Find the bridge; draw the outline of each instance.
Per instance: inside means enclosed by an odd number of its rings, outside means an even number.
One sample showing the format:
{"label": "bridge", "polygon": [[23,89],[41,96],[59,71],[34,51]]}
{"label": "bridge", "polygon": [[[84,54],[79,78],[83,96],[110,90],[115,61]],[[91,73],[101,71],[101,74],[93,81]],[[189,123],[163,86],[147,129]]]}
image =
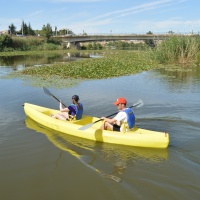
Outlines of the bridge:
{"label": "bridge", "polygon": [[158,40],[163,40],[168,38],[174,36],[174,34],[110,34],[92,35],[70,35],[72,34],[68,35],[55,36],[53,37],[61,39],[63,43],[67,43],[67,47],[70,48],[71,45],[75,45],[78,49],[78,46],[80,46],[80,42],[90,42],[101,41],[105,41],[124,40],[148,40],[150,39],[160,41]]}

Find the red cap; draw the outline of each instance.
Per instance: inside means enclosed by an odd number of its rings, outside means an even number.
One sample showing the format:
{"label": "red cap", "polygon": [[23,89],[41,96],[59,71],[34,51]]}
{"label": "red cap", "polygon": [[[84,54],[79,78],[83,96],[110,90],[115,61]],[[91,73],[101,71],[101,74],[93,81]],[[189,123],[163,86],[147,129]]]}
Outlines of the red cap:
{"label": "red cap", "polygon": [[125,98],[121,97],[117,99],[113,104],[115,105],[122,104],[126,104],[127,102]]}

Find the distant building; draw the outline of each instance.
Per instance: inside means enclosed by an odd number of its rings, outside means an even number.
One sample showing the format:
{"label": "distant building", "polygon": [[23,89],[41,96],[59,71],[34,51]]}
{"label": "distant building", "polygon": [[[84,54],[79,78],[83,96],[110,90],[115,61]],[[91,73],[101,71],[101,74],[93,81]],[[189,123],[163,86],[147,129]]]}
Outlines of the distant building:
{"label": "distant building", "polygon": [[4,31],[0,31],[0,35],[5,35],[9,34],[8,30],[2,30]]}

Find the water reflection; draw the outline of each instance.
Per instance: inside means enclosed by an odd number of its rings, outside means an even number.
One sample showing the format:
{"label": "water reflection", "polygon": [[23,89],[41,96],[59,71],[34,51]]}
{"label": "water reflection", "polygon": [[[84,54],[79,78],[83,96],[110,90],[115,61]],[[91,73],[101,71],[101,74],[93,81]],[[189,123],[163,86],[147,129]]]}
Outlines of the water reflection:
{"label": "water reflection", "polygon": [[[102,176],[110,179],[117,182],[121,182],[125,173],[126,169],[134,165],[140,165],[140,163],[148,162],[149,163],[156,164],[165,162],[168,158],[168,149],[157,149],[139,148],[129,147],[96,142],[79,138],[65,134],[55,131],[50,130],[35,122],[31,118],[27,117],[25,121],[27,127],[41,133],[45,134],[50,141],[58,148],[69,153],[75,157],[85,165],[95,171]],[[57,161],[59,163],[59,157]]]}
{"label": "water reflection", "polygon": [[92,57],[93,54],[83,53],[71,53],[67,52],[65,53],[42,53],[39,55],[26,55],[8,56],[1,56],[0,59],[0,66],[12,66],[14,71],[15,69],[15,67],[20,66],[28,67],[32,66],[37,65],[51,64],[57,62],[64,62],[78,60],[76,59],[88,58]]}
{"label": "water reflection", "polygon": [[0,76],[3,76],[8,74],[14,71],[17,71],[25,69],[26,67],[39,66],[55,63],[62,62],[66,62],[75,61],[80,59],[89,58],[95,58],[102,57],[97,53],[87,53],[81,52],[73,53],[68,52],[64,53],[43,53],[39,55],[26,55],[4,56],[0,56]]}
{"label": "water reflection", "polygon": [[[4,56],[0,57],[0,78],[7,78],[9,79],[16,78],[16,74],[11,73],[13,72],[22,70],[28,67],[37,66],[47,65],[49,64],[61,62],[68,62],[86,58],[92,58],[93,56],[98,57],[98,54],[91,54],[82,52],[74,53],[68,53],[70,52],[62,53],[51,53],[47,52],[49,53],[42,53],[39,55],[8,56]],[[61,88],[65,87],[65,88],[74,86],[81,82],[81,80],[75,79],[65,78],[67,79],[61,79],[55,76],[53,77],[49,77],[44,79],[39,77],[34,77],[34,79],[33,80],[32,76],[24,75],[26,76],[20,75],[22,76],[18,75],[18,78],[23,80],[25,85],[29,85],[33,87],[41,87],[43,86],[48,87]]]}
{"label": "water reflection", "polygon": [[192,91],[196,91],[200,90],[199,85],[198,85],[200,82],[200,69],[199,67],[181,68],[171,68],[167,67],[169,68],[163,68],[156,70],[156,72],[160,78],[161,79],[163,79],[160,81],[166,84],[170,91],[175,91],[184,92],[184,91],[189,89]]}

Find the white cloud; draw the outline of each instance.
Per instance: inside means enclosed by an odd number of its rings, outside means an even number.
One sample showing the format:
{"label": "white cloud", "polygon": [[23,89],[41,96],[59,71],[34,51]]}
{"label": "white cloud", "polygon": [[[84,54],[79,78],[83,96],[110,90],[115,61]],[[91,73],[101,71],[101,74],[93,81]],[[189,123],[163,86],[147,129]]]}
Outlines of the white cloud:
{"label": "white cloud", "polygon": [[[170,2],[173,2],[173,0],[159,0],[161,1],[156,1],[149,3],[142,4],[140,5],[125,9],[113,11],[113,12],[108,13],[98,16],[92,19],[95,20],[101,18],[102,18],[113,15],[116,17],[118,17],[115,15],[120,15],[120,13],[122,17],[123,16],[131,14],[138,12],[146,11],[147,10],[154,9],[158,8],[158,7]],[[168,6],[168,5],[169,4],[165,5]]]}
{"label": "white cloud", "polygon": [[30,13],[29,17],[35,17],[44,13],[44,10],[40,10],[36,11],[32,13]]}
{"label": "white cloud", "polygon": [[185,20],[187,21],[181,20],[173,20],[155,21],[150,21],[146,20],[148,21],[140,21],[140,23],[134,25],[138,28],[137,29],[144,32],[149,30],[154,32],[155,34],[159,29],[159,33],[162,33],[167,32],[172,30],[173,31],[177,33],[187,33],[191,31],[199,32],[198,31],[199,28],[200,30],[200,20]]}

